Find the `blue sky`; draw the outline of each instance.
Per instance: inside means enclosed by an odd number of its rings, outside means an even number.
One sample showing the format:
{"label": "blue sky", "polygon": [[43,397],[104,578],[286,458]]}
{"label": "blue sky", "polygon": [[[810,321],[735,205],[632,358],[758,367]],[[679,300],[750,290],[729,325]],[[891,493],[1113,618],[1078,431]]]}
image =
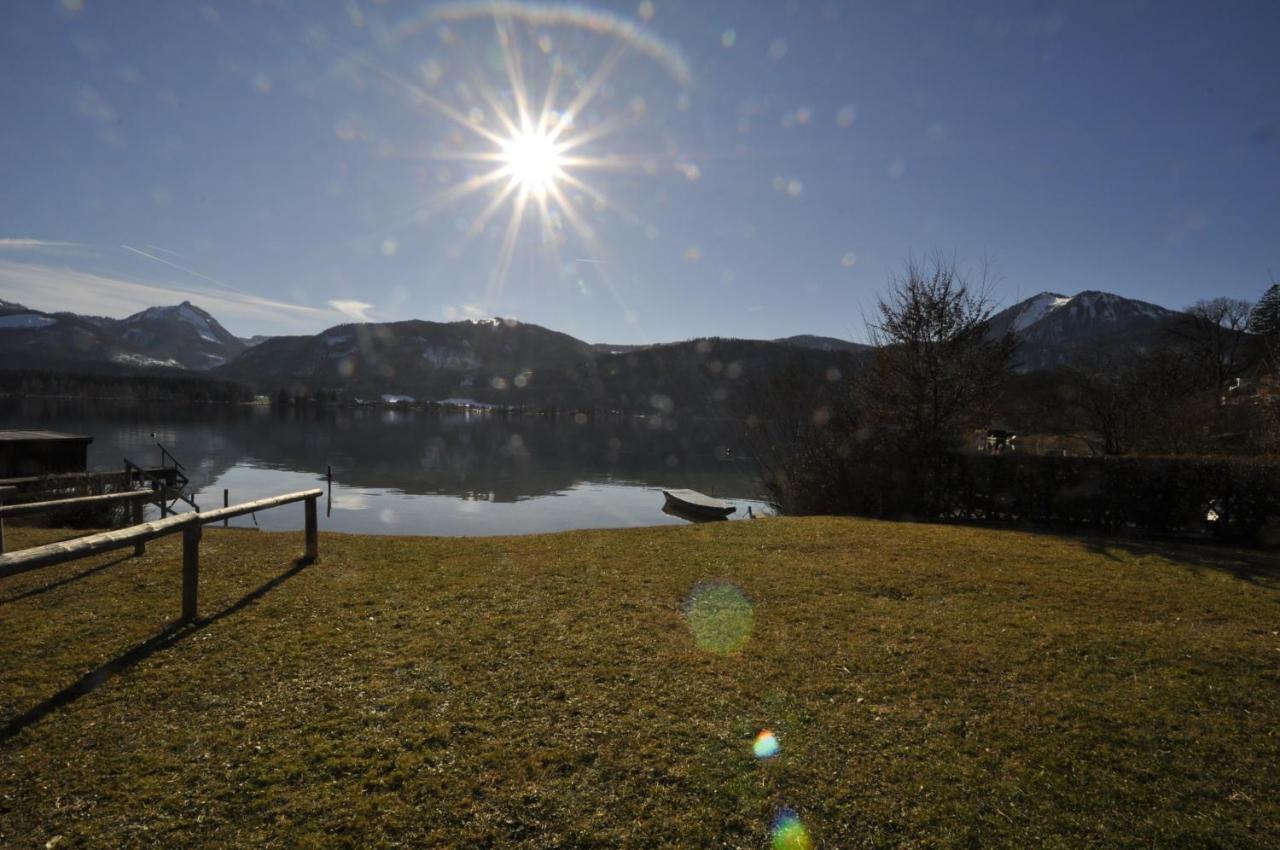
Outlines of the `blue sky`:
{"label": "blue sky", "polygon": [[[1280,271],[1280,7],[1273,3],[763,2],[504,4],[518,15],[497,25],[482,3],[115,3],[70,0],[5,5],[1,12],[0,297],[38,307],[111,315],[190,298],[238,334],[314,332],[352,317],[449,319],[498,315],[534,322],[592,341],[631,343],[711,335],[767,337],[809,332],[858,339],[878,292],[909,255],[941,251],[976,269],[986,257],[1001,279],[992,294],[1005,305],[1041,291],[1107,290],[1176,307],[1216,294],[1255,298]],[[529,213],[502,259],[515,190],[470,234],[505,178],[455,200],[448,189],[496,164],[468,158],[498,150],[490,135],[507,135],[491,104],[514,113],[513,90],[525,89],[536,113],[553,76],[559,77],[556,114],[596,78],[604,82],[568,125],[563,138],[587,136],[564,171],[581,184],[557,183],[574,216],[549,201],[550,225]],[[512,54],[519,56],[520,86],[507,73]]]}

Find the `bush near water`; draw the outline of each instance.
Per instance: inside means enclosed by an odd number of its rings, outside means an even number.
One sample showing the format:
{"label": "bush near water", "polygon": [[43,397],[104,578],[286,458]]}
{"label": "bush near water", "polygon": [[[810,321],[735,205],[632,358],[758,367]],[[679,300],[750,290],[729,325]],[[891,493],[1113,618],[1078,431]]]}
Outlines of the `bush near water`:
{"label": "bush near water", "polygon": [[831,457],[793,466],[766,479],[772,500],[790,513],[843,513],[873,517],[1045,524],[1109,531],[1128,529],[1164,533],[1207,534],[1222,540],[1269,542],[1272,527],[1280,517],[1280,463],[1238,458],[1062,457],[1009,454],[997,456],[948,453],[929,465],[903,458],[889,450],[872,448],[852,453],[833,445]]}

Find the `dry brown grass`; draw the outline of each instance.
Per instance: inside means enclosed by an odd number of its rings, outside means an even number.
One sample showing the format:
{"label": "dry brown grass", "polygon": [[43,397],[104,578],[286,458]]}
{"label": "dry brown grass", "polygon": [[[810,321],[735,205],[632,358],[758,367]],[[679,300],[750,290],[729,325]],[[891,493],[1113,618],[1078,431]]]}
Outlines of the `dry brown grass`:
{"label": "dry brown grass", "polygon": [[[814,518],[509,538],[443,539],[323,535],[319,564],[295,568],[301,535],[207,530],[199,624],[167,632],[179,602],[178,545],[170,538],[140,559],[105,557],[0,581],[0,735],[0,845],[11,846],[162,847],[768,847],[770,819],[784,806],[796,809],[818,847],[1276,847],[1280,841],[1275,765],[1280,764],[1280,593],[1273,554],[1204,548],[1153,547],[995,530]],[[699,581],[733,582],[752,603],[750,635],[738,650],[722,655],[699,648],[687,621],[685,601]],[[752,758],[751,737],[762,726],[777,732],[782,752],[765,763]],[[50,539],[51,531],[14,530],[15,543]]]}

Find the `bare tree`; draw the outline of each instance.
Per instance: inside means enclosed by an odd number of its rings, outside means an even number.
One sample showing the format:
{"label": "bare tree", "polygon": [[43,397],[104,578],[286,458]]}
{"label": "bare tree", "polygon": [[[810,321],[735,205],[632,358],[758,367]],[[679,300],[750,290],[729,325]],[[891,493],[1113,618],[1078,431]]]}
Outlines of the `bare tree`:
{"label": "bare tree", "polygon": [[1197,302],[1185,310],[1170,326],[1170,333],[1199,363],[1206,382],[1216,389],[1221,390],[1245,369],[1248,337],[1246,333],[1253,307],[1249,302],[1233,298],[1220,297]]}
{"label": "bare tree", "polygon": [[755,377],[747,378],[749,389],[737,406],[746,423],[745,444],[773,506],[788,515],[856,511],[850,501],[857,493],[852,477],[859,419],[855,401],[849,393],[849,384],[836,369],[818,375],[794,366],[762,379]]}
{"label": "bare tree", "polygon": [[1092,433],[1086,439],[1096,454],[1179,454],[1213,452],[1217,448],[1213,434],[1228,426],[1231,416],[1218,403],[1218,392],[1203,385],[1203,366],[1187,349],[1172,343],[1150,349],[1136,348],[1098,352],[1080,362],[1073,371],[1079,388],[1078,405],[1083,420]]}
{"label": "bare tree", "polygon": [[1091,434],[1086,439],[1094,453],[1113,455],[1126,454],[1131,450],[1146,417],[1146,401],[1131,358],[1096,352],[1077,371],[1080,407],[1085,422],[1090,426]]}
{"label": "bare tree", "polygon": [[952,261],[936,253],[924,261],[909,260],[904,274],[891,279],[888,292],[879,300],[875,319],[869,323],[869,336],[878,349],[860,387],[870,418],[892,436],[900,449],[927,459],[956,445],[966,428],[984,424],[1001,381],[1009,371],[1017,342],[1011,334],[992,335],[990,321],[994,308],[988,294],[992,282],[985,267],[972,283]]}

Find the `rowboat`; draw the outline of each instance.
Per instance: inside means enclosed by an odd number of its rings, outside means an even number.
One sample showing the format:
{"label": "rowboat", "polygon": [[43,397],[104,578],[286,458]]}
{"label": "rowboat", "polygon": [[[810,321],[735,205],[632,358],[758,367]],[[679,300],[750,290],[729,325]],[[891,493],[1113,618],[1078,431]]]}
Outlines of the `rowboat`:
{"label": "rowboat", "polygon": [[734,506],[724,501],[690,489],[662,490],[667,506],[678,512],[706,518],[725,518],[736,510]]}

